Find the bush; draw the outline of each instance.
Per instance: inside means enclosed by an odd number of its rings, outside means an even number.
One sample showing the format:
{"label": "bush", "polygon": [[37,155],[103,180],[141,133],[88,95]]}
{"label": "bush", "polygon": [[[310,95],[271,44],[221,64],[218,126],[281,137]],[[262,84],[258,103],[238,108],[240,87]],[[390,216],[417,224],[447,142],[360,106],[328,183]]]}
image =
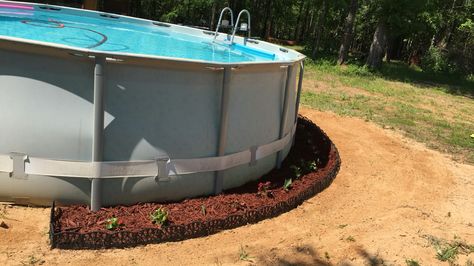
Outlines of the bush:
{"label": "bush", "polygon": [[421,67],[425,72],[440,73],[444,72],[445,73],[452,73],[456,71],[456,66],[450,63],[448,56],[442,49],[435,47],[430,47],[426,53],[423,57],[421,63]]}

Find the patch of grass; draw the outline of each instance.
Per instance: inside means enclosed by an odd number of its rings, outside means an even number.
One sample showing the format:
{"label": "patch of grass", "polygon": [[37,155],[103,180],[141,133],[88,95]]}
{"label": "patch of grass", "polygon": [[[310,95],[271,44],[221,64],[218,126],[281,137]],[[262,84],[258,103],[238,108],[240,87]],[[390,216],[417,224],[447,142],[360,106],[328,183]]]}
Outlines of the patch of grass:
{"label": "patch of grass", "polygon": [[420,266],[419,262],[415,261],[417,260],[412,259],[408,259],[405,261],[407,266]]}
{"label": "patch of grass", "polygon": [[454,263],[459,255],[463,254],[464,255],[468,255],[474,252],[474,245],[470,245],[456,237],[455,236],[455,240],[449,242],[443,239],[428,235],[422,236],[427,239],[431,245],[435,248],[436,252],[436,258],[441,261],[446,261],[452,263]]}
{"label": "patch of grass", "polygon": [[353,236],[349,236],[345,239],[350,242],[355,242],[356,241],[354,237]]}
{"label": "patch of grass", "polygon": [[344,116],[359,117],[368,121],[372,121],[382,126],[403,131],[409,137],[426,144],[430,147],[453,155],[454,159],[465,162],[474,163],[474,139],[469,136],[474,133],[474,80],[456,76],[439,74],[435,75],[424,73],[418,69],[407,66],[401,63],[386,63],[380,72],[372,72],[366,68],[357,64],[352,64],[344,66],[335,66],[333,60],[323,59],[316,62],[309,61],[306,68],[304,89],[301,100],[303,105],[323,111],[331,111]]}
{"label": "patch of grass", "polygon": [[34,255],[29,255],[27,261],[21,262],[22,265],[43,265],[45,262],[45,260],[38,258]]}
{"label": "patch of grass", "polygon": [[239,252],[239,258],[242,262],[243,261],[253,262],[252,257],[250,257],[249,253],[245,250],[243,246],[241,246]]}

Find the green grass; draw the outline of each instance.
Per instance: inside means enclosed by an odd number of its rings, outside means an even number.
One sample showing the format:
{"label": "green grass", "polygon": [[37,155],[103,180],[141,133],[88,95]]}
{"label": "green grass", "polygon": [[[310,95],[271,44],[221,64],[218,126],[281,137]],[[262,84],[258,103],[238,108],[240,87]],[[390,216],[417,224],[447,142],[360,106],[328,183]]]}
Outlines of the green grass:
{"label": "green grass", "polygon": [[398,62],[392,63],[385,63],[381,71],[373,72],[359,64],[350,64],[342,67],[336,66],[332,60],[323,59],[316,62],[309,60],[306,65],[304,88],[301,101],[303,105],[323,111],[331,111],[341,115],[359,117],[386,127],[402,130],[407,136],[424,143],[433,148],[451,154],[457,160],[474,164],[474,139],[469,136],[474,133],[474,78],[451,75],[430,74]]}
{"label": "green grass", "polygon": [[451,264],[455,264],[454,262],[456,261],[458,256],[461,255],[469,256],[472,253],[474,253],[474,245],[467,244],[466,242],[461,240],[455,236],[455,240],[449,241],[442,239],[429,235],[421,236],[427,239],[430,244],[435,248],[436,252],[436,258],[441,261],[447,261]]}
{"label": "green grass", "polygon": [[420,266],[419,262],[413,259],[407,259],[406,261],[406,265],[409,266]]}

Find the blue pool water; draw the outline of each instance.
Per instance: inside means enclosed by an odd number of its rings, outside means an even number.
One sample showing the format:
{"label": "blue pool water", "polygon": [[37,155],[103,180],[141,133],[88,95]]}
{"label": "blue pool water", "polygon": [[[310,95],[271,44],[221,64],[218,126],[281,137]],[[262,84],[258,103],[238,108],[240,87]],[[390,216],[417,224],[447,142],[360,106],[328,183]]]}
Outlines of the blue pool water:
{"label": "blue pool water", "polygon": [[269,61],[276,60],[275,55],[238,45],[231,46],[215,44],[209,40],[198,36],[180,33],[166,27],[141,25],[122,21],[118,19],[97,17],[98,18],[68,14],[62,11],[44,10],[37,7],[32,8],[27,6],[2,4],[0,8],[0,35],[71,46],[99,51],[142,54],[149,55],[182,58],[218,62],[238,62]]}

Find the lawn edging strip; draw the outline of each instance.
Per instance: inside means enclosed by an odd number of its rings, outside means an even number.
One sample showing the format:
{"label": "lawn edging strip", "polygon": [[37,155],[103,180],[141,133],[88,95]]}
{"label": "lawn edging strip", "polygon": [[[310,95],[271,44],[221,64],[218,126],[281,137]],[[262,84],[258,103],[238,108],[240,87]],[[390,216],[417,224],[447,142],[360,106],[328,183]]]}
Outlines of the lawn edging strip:
{"label": "lawn edging strip", "polygon": [[[225,213],[224,218],[221,213],[215,213],[217,218],[213,218],[212,205],[209,205],[210,213],[206,216],[205,207],[198,211],[204,213],[197,218],[197,213],[183,221],[171,220],[170,224],[157,226],[143,222],[146,226],[133,228],[131,223],[116,231],[107,230],[103,227],[88,227],[80,224],[80,216],[85,220],[94,218],[95,213],[87,212],[87,207],[57,207],[54,202],[51,208],[50,227],[49,239],[51,247],[62,249],[92,249],[123,248],[149,244],[178,241],[211,235],[226,229],[230,229],[272,218],[289,211],[300,205],[306,200],[321,192],[331,184],[340,169],[341,160],[337,149],[326,134],[317,126],[308,119],[300,116],[294,146],[280,170],[274,170],[260,180],[247,184],[240,188],[230,190],[221,195],[202,198],[208,202],[216,201],[216,205],[224,205],[241,197],[243,198],[241,210],[238,205],[236,209]],[[293,182],[291,189],[283,189],[282,185],[291,171],[292,163],[303,160],[299,157],[304,155],[308,160],[308,154],[312,154],[319,164],[316,170],[304,174]],[[96,215],[106,215],[103,213],[112,211],[125,220],[130,212],[140,212],[140,208],[148,208],[152,205],[166,208],[167,204],[158,204],[147,203],[130,206],[121,206],[100,210]],[[256,191],[257,184],[269,179],[274,184],[269,197],[263,196]],[[179,210],[180,205],[196,207],[201,206],[201,199],[192,199],[177,203],[168,204]],[[259,206],[251,206],[244,201],[253,199],[263,203]],[[180,216],[180,211],[171,212],[170,218],[176,217]],[[318,148],[309,152],[309,146]],[[147,219],[144,214],[142,219]],[[77,211],[77,215],[72,215]]]}

